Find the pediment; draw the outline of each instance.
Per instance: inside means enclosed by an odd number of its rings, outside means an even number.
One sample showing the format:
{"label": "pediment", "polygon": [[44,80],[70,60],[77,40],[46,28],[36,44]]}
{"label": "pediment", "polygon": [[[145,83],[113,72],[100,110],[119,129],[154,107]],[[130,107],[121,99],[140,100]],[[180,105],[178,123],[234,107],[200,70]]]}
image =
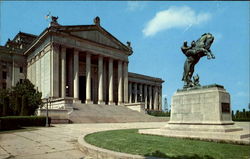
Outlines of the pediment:
{"label": "pediment", "polygon": [[87,30],[85,31],[71,31],[70,34],[83,39],[88,40],[101,44],[112,47],[117,49],[124,50],[124,46],[119,42],[116,42],[118,41],[112,39],[112,37],[110,37],[97,30]]}

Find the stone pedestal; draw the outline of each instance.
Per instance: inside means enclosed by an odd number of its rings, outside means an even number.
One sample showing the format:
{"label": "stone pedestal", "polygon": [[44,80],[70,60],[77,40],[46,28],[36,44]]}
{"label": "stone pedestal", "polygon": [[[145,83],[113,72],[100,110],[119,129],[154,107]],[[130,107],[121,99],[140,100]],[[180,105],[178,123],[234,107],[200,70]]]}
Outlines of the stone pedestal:
{"label": "stone pedestal", "polygon": [[175,137],[190,138],[195,138],[209,140],[217,140],[237,142],[245,143],[249,143],[249,141],[243,139],[250,136],[250,132],[244,132],[242,128],[235,126],[231,118],[231,113],[230,96],[228,92],[222,86],[218,85],[210,85],[197,88],[193,88],[178,90],[172,98],[171,111],[171,115],[170,120],[166,126],[160,129],[139,130],[140,133],[147,134],[151,134],[167,136]]}
{"label": "stone pedestal", "polygon": [[215,124],[233,124],[231,117],[230,95],[222,86],[216,85],[210,86],[205,86],[201,88],[193,89],[178,90],[172,98],[171,116],[169,124],[210,124],[208,125]]}

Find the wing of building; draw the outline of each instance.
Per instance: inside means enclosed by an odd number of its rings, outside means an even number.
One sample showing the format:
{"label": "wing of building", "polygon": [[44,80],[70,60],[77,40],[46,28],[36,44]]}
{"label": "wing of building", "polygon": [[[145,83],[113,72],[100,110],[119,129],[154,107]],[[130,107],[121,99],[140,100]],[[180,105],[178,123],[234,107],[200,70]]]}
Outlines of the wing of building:
{"label": "wing of building", "polygon": [[49,26],[38,36],[21,32],[19,32],[13,40],[8,40],[5,46],[0,46],[0,66],[1,70],[0,81],[0,88],[9,88],[18,82],[22,82],[23,79],[28,78],[42,94],[42,98],[51,97],[52,107],[56,109],[69,107],[75,103],[87,103],[113,105],[123,105],[129,103],[145,102],[145,109],[156,110],[161,110],[162,104],[162,79],[128,72],[128,58],[133,52],[129,42],[125,45],[103,28],[100,24],[100,19],[96,17],[93,25],[73,25],[67,26],[58,24],[57,19],[53,19]]}

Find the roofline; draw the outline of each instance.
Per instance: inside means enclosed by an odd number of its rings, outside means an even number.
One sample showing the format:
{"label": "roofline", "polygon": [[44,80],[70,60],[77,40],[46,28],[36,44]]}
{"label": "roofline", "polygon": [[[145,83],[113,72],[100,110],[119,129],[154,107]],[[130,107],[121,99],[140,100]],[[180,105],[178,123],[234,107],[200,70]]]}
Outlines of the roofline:
{"label": "roofline", "polygon": [[49,30],[51,27],[48,28],[48,26],[45,30],[44,28],[44,31],[38,36],[37,37],[30,45],[26,50],[25,49],[23,53],[24,55],[27,54],[27,52],[29,52],[39,41],[41,39],[49,32]]}
{"label": "roofline", "polygon": [[[13,42],[17,37],[17,36],[21,34],[30,36],[35,37],[37,37],[37,35],[32,34],[19,31],[19,34],[18,32],[12,40]],[[6,43],[5,46],[7,43],[6,41]]]}
{"label": "roofline", "polygon": [[75,27],[93,27],[99,29],[104,32],[108,34],[111,38],[120,44],[128,53],[130,55],[132,54],[132,50],[131,50],[125,45],[116,38],[102,27],[101,26],[93,25],[62,25],[58,26],[53,26],[53,27],[51,26],[47,28],[38,36],[37,37],[30,45],[23,53],[24,55],[32,49],[38,42],[39,41],[44,37],[47,36],[45,35],[51,31],[51,28],[55,28],[60,30],[60,28]]}
{"label": "roofline", "polygon": [[130,76],[131,77],[135,77],[136,75],[136,77],[144,79],[147,78],[151,80],[152,80],[163,83],[164,82],[166,82],[160,78],[158,78],[150,76],[140,74],[131,72],[128,72],[128,78]]}
{"label": "roofline", "polygon": [[132,53],[132,51],[124,44],[114,36],[101,26],[96,26],[101,29],[105,32],[109,34],[108,35],[112,37],[113,39],[119,43],[128,50],[126,51],[129,51],[129,55],[133,54]]}
{"label": "roofline", "polygon": [[21,32],[18,33],[30,36],[37,37],[37,35],[29,33],[19,31]]}

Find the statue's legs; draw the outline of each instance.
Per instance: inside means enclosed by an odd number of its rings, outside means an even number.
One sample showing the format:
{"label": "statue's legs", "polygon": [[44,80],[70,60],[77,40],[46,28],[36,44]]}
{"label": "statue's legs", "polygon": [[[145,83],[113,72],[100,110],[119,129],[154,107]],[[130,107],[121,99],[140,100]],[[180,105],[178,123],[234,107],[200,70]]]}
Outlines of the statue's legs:
{"label": "statue's legs", "polygon": [[194,72],[194,68],[195,64],[194,63],[190,64],[190,68],[188,74],[187,78],[188,76],[187,81],[188,88],[189,87],[193,87],[194,85],[192,80],[191,80]]}
{"label": "statue's legs", "polygon": [[187,88],[189,84],[189,79],[188,81],[189,76],[190,64],[188,60],[189,59],[187,59],[184,64],[184,70],[183,74],[182,81],[184,81],[184,88]]}

